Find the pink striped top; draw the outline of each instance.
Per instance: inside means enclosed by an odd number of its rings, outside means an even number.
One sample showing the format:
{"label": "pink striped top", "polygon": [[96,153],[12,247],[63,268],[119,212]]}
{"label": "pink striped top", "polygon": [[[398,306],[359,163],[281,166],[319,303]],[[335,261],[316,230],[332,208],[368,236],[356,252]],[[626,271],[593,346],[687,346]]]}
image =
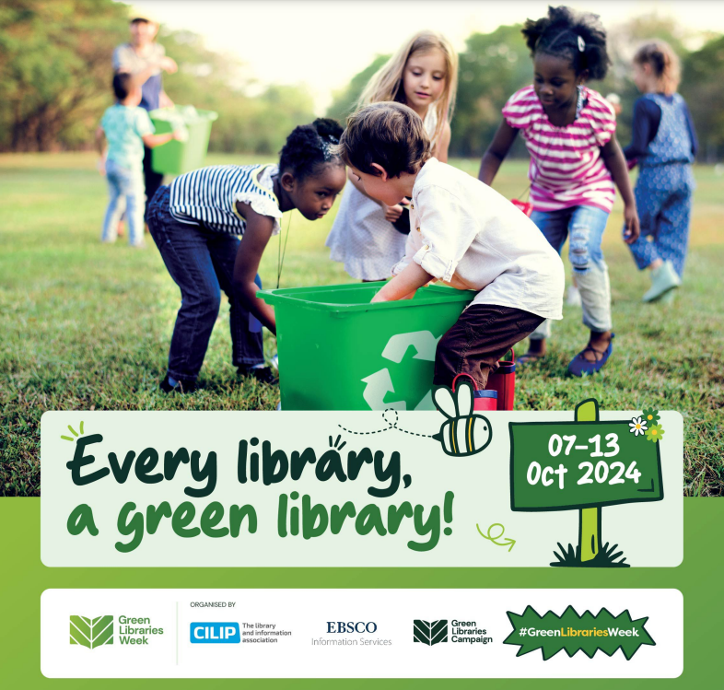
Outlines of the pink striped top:
{"label": "pink striped top", "polygon": [[531,157],[529,172],[531,183],[531,201],[536,211],[552,211],[582,205],[594,206],[610,213],[614,204],[615,190],[613,180],[601,156],[601,148],[611,140],[616,128],[615,114],[610,104],[597,91],[584,87],[584,104],[577,119],[571,124],[560,127],[552,125],[535,93],[533,85],[518,91],[508,100],[502,111],[505,121],[512,127],[521,131]]}

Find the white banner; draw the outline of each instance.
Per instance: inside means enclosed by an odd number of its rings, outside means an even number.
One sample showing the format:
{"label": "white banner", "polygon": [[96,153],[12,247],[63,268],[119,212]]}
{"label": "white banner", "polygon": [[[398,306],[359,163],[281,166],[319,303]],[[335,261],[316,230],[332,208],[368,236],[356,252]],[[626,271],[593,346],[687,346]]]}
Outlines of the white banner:
{"label": "white banner", "polygon": [[[621,438],[581,438],[553,433],[557,427],[536,423],[544,438],[530,455],[516,451],[523,470],[513,477],[510,422],[573,422],[573,412],[490,412],[469,426],[436,412],[50,412],[43,415],[41,427],[42,524],[41,559],[46,566],[113,567],[293,567],[544,567],[561,562],[572,567],[595,556],[597,564],[641,567],[678,566],[683,558],[682,416],[662,411],[659,426],[667,434],[657,447],[642,436],[629,435],[631,412],[601,412],[601,421],[618,420]],[[610,502],[587,512],[584,527],[581,506],[592,499]],[[616,455],[619,446],[640,449],[626,459]],[[656,475],[642,474],[644,453]],[[514,490],[519,494],[517,510],[512,502]]]}
{"label": "white banner", "polygon": [[[683,672],[683,596],[674,590],[109,590],[46,590],[41,598],[41,671],[48,678],[659,678],[675,678]],[[516,630],[517,642],[510,637]]]}

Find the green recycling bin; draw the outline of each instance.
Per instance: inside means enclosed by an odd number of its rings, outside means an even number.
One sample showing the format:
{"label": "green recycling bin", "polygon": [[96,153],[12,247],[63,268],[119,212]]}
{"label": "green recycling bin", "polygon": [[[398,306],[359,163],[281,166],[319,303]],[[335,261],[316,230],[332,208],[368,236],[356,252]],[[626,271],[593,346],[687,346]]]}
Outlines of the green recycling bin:
{"label": "green recycling bin", "polygon": [[389,408],[400,410],[434,410],[431,396],[435,354],[438,340],[455,322],[476,293],[435,285],[419,289],[413,299],[373,304],[369,302],[385,282],[317,287],[260,290],[257,296],[275,307],[282,410],[381,410]]}
{"label": "green recycling bin", "polygon": [[212,124],[218,117],[217,112],[195,109],[188,106],[182,106],[171,108],[157,109],[149,113],[157,134],[171,132],[180,127],[185,127],[188,133],[186,141],[173,140],[152,150],[152,167],[155,172],[164,174],[179,175],[199,168],[203,166],[208,147]]}

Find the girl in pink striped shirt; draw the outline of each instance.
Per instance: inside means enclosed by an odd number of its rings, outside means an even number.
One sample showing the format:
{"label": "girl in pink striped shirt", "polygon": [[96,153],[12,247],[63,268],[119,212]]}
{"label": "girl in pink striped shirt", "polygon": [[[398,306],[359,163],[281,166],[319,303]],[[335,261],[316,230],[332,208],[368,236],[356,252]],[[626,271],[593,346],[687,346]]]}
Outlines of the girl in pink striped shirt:
{"label": "girl in pink striped shirt", "polygon": [[[607,361],[612,351],[611,299],[608,271],[601,249],[602,236],[613,205],[616,184],[624,201],[625,241],[630,244],[639,236],[638,215],[624,157],[615,135],[616,121],[612,107],[601,95],[584,85],[587,80],[604,78],[610,61],[606,49],[606,34],[596,14],[577,14],[567,7],[549,8],[548,16],[537,20],[527,20],[522,31],[534,62],[534,84],[513,94],[503,109],[503,121],[482,160],[478,179],[490,185],[519,131],[531,155],[529,173],[532,210],[531,218],[558,253],[569,236],[569,255],[582,301],[584,325],[591,330],[588,345],[569,363],[568,372],[578,376],[599,370]],[[529,351],[521,360],[537,359],[546,354],[546,339],[550,334],[550,324],[546,320],[530,337]]]}

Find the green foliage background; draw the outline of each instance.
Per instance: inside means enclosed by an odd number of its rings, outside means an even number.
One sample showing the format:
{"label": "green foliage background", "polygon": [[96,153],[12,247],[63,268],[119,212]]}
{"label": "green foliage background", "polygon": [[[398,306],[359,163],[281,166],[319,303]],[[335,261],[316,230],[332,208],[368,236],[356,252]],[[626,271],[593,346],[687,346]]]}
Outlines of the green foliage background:
{"label": "green foliage background", "polygon": [[[76,150],[90,147],[94,130],[104,109],[111,104],[111,56],[115,46],[128,40],[126,5],[110,0],[7,0],[0,9],[0,151]],[[277,152],[293,127],[312,120],[315,114],[312,96],[305,85],[273,85],[264,87],[243,76],[242,64],[236,57],[211,51],[199,36],[189,31],[169,31],[161,27],[159,40],[180,66],[178,73],[164,76],[165,89],[173,101],[219,112],[220,116],[212,131],[210,150],[220,152],[269,154]],[[629,142],[633,101],[639,96],[630,78],[630,59],[641,40],[659,37],[670,42],[682,58],[684,76],[680,90],[689,103],[702,145],[699,159],[714,162],[724,154],[724,83],[720,76],[724,67],[724,36],[717,34],[694,34],[670,21],[649,14],[608,29],[613,65],[605,81],[591,84],[604,94],[614,91],[622,97],[623,111],[619,119],[618,139]],[[531,82],[532,70],[528,52],[520,34],[520,25],[501,26],[490,33],[471,33],[460,56],[458,102],[452,125],[451,156],[481,156],[501,120],[500,109],[514,91]],[[388,56],[380,55],[351,79],[349,85],[335,93],[327,115],[343,120],[351,111],[365,83]],[[512,155],[524,154],[522,143],[518,141]]]}

